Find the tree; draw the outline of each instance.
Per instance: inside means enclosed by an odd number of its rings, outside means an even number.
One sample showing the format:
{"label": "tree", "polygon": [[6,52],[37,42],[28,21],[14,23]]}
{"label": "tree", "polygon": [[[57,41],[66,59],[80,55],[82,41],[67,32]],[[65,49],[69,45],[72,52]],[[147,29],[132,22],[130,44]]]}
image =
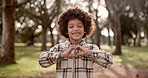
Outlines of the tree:
{"label": "tree", "polygon": [[16,39],[17,37],[16,41],[20,41],[24,43],[27,43],[27,46],[34,46],[35,38],[39,37],[41,33],[42,32],[37,32],[35,31],[39,28],[35,25],[36,26],[29,26],[28,22],[27,24],[26,22],[27,25],[22,27],[17,28],[16,33]]}
{"label": "tree", "polygon": [[108,17],[113,27],[113,30],[115,33],[114,32],[115,36],[115,47],[116,45],[115,51],[111,54],[113,54],[117,55],[115,54],[120,55],[122,54],[121,47],[122,40],[121,37],[121,27],[120,18],[120,14],[122,14],[122,10],[124,6],[124,4],[125,2],[121,0],[105,0],[106,4],[107,7],[106,7],[109,13],[109,17]]}
{"label": "tree", "polygon": [[50,7],[47,8],[47,4],[46,0],[35,0],[31,1],[29,4],[28,2],[29,6],[25,5],[29,8],[20,8],[22,11],[26,13],[25,15],[31,19],[39,25],[43,26],[42,27],[42,35],[41,33],[42,37],[42,43],[41,50],[47,50],[46,46],[47,40],[47,29],[49,29],[51,34],[51,41],[52,45],[51,46],[55,45],[54,44],[54,40],[53,29],[55,27],[51,27],[51,25],[54,21],[54,20],[59,13],[60,13],[61,9],[61,5],[62,1],[56,0],[51,3]]}
{"label": "tree", "polygon": [[[134,32],[137,31],[137,28],[135,27],[136,30],[132,30],[134,29],[131,27],[136,26],[133,21],[133,19],[128,17],[128,15],[121,14],[120,17],[121,26],[122,40],[122,45],[130,45],[129,39],[134,37],[132,35],[132,34],[136,34],[138,32]],[[131,32],[132,32],[132,33],[131,34]]]}
{"label": "tree", "polygon": [[2,20],[3,26],[2,39],[2,43],[0,57],[0,61],[3,62],[10,63],[14,63],[15,61],[14,45],[14,44],[15,36],[14,38],[15,30],[15,9],[20,6],[24,4],[30,0],[23,0],[23,1],[19,3],[18,4],[16,0],[2,0],[2,17],[3,15]]}
{"label": "tree", "polygon": [[[93,36],[95,37],[96,41],[96,45],[101,48],[100,46],[101,40],[101,32],[103,28],[107,26],[108,23],[106,19],[102,19],[100,15],[99,17],[98,14],[100,10],[99,11],[99,6],[103,6],[102,7],[104,6],[100,4],[100,0],[88,0],[88,6],[87,6],[89,10],[89,12],[93,14],[94,16],[94,20],[96,27],[96,29]],[[93,6],[94,3],[95,6]],[[100,21],[99,22],[99,20],[100,20]]]}
{"label": "tree", "polygon": [[14,0],[3,0],[2,5],[3,3],[3,9],[2,13],[3,17],[3,26],[2,41],[1,52],[1,56],[0,61],[14,62],[15,61],[14,58],[15,60],[14,47],[14,39],[15,25],[14,21],[15,19],[15,14],[14,16],[15,12],[15,7],[16,1]]}
{"label": "tree", "polygon": [[[135,0],[135,1],[133,4],[131,1],[131,6],[133,10],[135,18],[135,21],[138,28],[137,42],[137,46],[141,46],[140,42],[141,40],[141,33],[144,32],[145,34],[145,38],[148,34],[146,33],[148,33],[147,29],[148,31],[148,25],[146,24],[148,20],[148,5],[147,7],[148,3],[147,0],[143,0],[139,1],[140,0]],[[148,41],[148,36],[147,39]]]}
{"label": "tree", "polygon": [[[134,39],[134,45],[137,46],[141,46],[141,37],[142,39],[141,34],[143,31],[146,38],[146,36],[148,31],[146,30],[148,30],[148,26],[146,26],[146,24],[148,16],[148,8],[147,4],[148,6],[147,0],[140,0],[142,1],[137,0],[127,0],[128,1],[127,4],[128,9],[129,7],[129,12],[125,15],[128,15],[130,19],[134,20],[133,21],[132,23],[136,26],[131,28],[134,29],[138,30],[136,32],[135,34],[134,32],[133,36],[136,36],[132,39]],[[134,1],[134,3],[132,2]],[[132,13],[132,17],[131,16]]]}

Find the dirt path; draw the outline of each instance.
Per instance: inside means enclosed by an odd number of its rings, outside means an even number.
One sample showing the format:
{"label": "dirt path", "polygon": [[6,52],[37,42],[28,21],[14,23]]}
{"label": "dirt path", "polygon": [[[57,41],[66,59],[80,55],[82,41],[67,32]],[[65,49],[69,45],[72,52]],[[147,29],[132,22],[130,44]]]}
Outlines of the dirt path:
{"label": "dirt path", "polygon": [[[135,68],[119,65],[113,65],[109,68],[108,69],[100,67],[101,66],[95,65],[94,66],[95,70],[94,71],[94,78],[148,78],[148,68]],[[55,71],[51,72],[43,72],[37,77],[34,78],[56,78],[55,75]]]}

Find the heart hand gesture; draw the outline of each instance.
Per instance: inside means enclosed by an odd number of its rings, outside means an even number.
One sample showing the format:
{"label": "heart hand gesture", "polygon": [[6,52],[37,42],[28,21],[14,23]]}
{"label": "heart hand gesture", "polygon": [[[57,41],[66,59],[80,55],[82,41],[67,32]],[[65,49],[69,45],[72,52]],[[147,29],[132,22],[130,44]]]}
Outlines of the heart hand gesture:
{"label": "heart hand gesture", "polygon": [[89,50],[86,50],[85,48],[81,46],[79,46],[75,47],[81,51],[76,55],[79,56],[89,56],[93,53]]}
{"label": "heart hand gesture", "polygon": [[[83,47],[78,45],[79,46],[70,46],[69,49],[61,54],[61,57],[66,58],[70,58],[80,56],[89,56],[93,53],[89,50],[87,50]],[[80,51],[77,55],[71,54],[72,50],[73,50],[76,49],[80,50]]]}
{"label": "heart hand gesture", "polygon": [[77,55],[71,54],[71,53],[73,49],[77,49],[76,48],[75,46],[69,46],[69,49],[66,51],[62,53],[61,52],[61,57],[66,58],[71,58],[76,56]]}

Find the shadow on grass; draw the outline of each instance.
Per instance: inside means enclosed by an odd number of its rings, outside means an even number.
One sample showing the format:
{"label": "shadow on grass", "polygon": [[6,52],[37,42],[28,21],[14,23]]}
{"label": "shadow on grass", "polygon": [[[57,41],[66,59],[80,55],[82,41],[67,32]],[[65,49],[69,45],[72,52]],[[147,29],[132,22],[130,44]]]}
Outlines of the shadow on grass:
{"label": "shadow on grass", "polygon": [[16,48],[15,46],[15,51],[16,63],[14,64],[10,64],[0,63],[0,78],[17,78],[18,76],[22,76],[19,78],[26,78],[31,76],[35,76],[39,74],[40,72],[45,71],[53,70],[54,67],[49,69],[42,69],[39,64],[38,61],[39,56],[42,52],[41,50],[40,52],[40,47],[36,47],[32,46],[31,47],[21,46],[17,46]]}
{"label": "shadow on grass", "polygon": [[0,62],[0,68],[2,68],[8,66],[18,64],[16,62],[12,63],[8,63]]}
{"label": "shadow on grass", "polygon": [[22,58],[26,58],[24,57],[29,58],[33,58],[31,59],[37,58],[37,54],[39,54],[41,52],[39,47],[16,47],[16,57],[17,55],[16,60],[18,60]]}
{"label": "shadow on grass", "polygon": [[11,63],[0,62],[0,68],[1,68],[12,65],[18,64],[17,61],[23,58],[34,59],[38,59],[39,54],[41,53],[40,48],[41,47],[32,47],[34,46],[30,47],[22,46],[18,46],[16,47],[15,48],[15,62]]}
{"label": "shadow on grass", "polygon": [[123,53],[124,54],[119,56],[119,57],[121,60],[121,64],[127,66],[138,67],[142,67],[147,68],[148,66],[148,64],[146,64],[148,61],[148,56],[147,58],[148,53],[147,50],[148,52],[148,47],[123,47],[122,51]]}
{"label": "shadow on grass", "polygon": [[[120,55],[113,55],[117,57],[118,56],[120,60],[121,58],[121,62],[120,62],[122,66],[125,70],[125,75],[130,77],[132,78],[133,76],[130,74],[133,74],[133,72],[137,72],[135,73],[134,73],[134,77],[138,78],[140,76],[145,77],[143,78],[147,77],[146,74],[140,72],[142,71],[140,70],[144,71],[148,71],[144,69],[147,68],[148,68],[148,63],[147,65],[148,59],[147,57],[148,53],[148,48],[146,47],[123,47],[122,49],[122,53],[124,54]],[[115,75],[119,75],[118,72],[113,71],[115,70],[110,70],[115,73],[117,74]],[[130,67],[134,68],[133,69],[133,71],[132,71]],[[125,76],[121,76],[119,77],[123,77]]]}

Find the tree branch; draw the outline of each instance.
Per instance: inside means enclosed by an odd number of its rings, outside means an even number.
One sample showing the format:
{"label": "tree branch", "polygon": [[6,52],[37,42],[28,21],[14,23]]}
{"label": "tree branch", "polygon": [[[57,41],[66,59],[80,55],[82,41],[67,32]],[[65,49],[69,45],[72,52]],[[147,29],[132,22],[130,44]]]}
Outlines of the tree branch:
{"label": "tree branch", "polygon": [[28,2],[32,1],[30,0],[25,0],[21,1],[20,3],[18,3],[16,7],[18,8],[19,7],[27,3]]}
{"label": "tree branch", "polygon": [[[24,9],[20,8],[20,10],[26,14],[24,15],[35,21],[36,20],[40,20],[42,19],[38,16]],[[36,21],[39,25],[40,23]]]}

